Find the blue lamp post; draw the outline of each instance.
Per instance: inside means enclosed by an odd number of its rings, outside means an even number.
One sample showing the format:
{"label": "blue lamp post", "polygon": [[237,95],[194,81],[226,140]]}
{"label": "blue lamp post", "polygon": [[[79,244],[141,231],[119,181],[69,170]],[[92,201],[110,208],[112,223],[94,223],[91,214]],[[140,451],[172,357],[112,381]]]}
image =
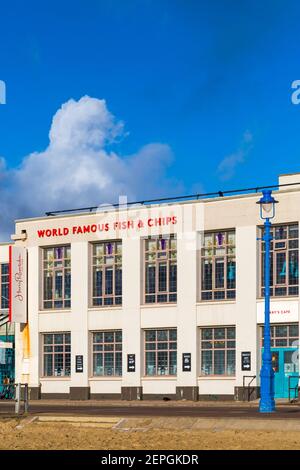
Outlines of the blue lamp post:
{"label": "blue lamp post", "polygon": [[270,219],[273,219],[275,215],[275,205],[278,201],[273,198],[271,190],[263,190],[261,199],[256,203],[260,205],[260,216],[263,221],[264,219],[264,233],[262,239],[265,243],[264,275],[265,283],[265,307],[264,330],[264,350],[262,360],[262,365],[260,373],[260,379],[261,387],[259,409],[260,413],[266,413],[275,411],[274,389],[274,372],[272,367],[271,348],[270,314],[270,243],[272,239],[271,230],[270,232],[271,224]]}

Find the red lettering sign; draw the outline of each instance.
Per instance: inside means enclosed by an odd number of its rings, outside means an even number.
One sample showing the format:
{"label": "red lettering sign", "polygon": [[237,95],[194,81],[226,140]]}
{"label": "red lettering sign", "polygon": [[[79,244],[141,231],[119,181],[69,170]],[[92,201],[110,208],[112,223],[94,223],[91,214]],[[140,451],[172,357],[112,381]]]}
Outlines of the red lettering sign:
{"label": "red lettering sign", "polygon": [[37,232],[38,238],[60,237],[69,235],[70,231],[74,235],[80,235],[88,233],[107,232],[111,230],[127,230],[140,229],[144,227],[145,225],[149,227],[155,227],[168,226],[177,224],[177,216],[168,216],[166,217],[149,218],[145,223],[143,220],[134,220],[132,219],[120,221],[116,221],[112,224],[107,223],[103,223],[87,225],[82,225],[74,226],[70,229],[66,227],[51,228],[45,229],[38,229]]}

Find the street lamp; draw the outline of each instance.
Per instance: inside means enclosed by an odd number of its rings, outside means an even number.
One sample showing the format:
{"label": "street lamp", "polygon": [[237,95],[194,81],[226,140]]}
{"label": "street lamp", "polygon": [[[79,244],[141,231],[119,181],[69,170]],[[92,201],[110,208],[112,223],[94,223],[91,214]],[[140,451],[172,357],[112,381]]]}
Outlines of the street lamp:
{"label": "street lamp", "polygon": [[265,307],[264,330],[264,349],[260,374],[261,381],[259,411],[262,413],[271,412],[275,411],[274,388],[274,372],[272,367],[271,348],[270,315],[270,243],[272,239],[271,230],[270,232],[271,224],[270,219],[274,218],[275,214],[275,205],[278,201],[273,198],[271,190],[263,190],[261,199],[256,203],[260,205],[260,216],[263,221],[264,219],[264,233],[262,239],[265,243],[264,273],[265,283]]}

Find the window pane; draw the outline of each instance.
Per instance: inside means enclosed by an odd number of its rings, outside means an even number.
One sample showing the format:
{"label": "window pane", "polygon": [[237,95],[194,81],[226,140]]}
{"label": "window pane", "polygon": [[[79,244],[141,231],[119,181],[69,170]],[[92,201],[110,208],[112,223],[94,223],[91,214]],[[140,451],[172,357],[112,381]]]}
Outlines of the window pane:
{"label": "window pane", "polygon": [[160,341],[167,341],[168,339],[168,331],[166,330],[158,330],[157,333],[157,340]]}
{"label": "window pane", "polygon": [[53,356],[49,354],[44,354],[44,375],[47,376],[52,376],[53,374]]}
{"label": "window pane", "polygon": [[158,290],[159,292],[163,292],[167,290],[167,268],[166,264],[161,264],[160,262],[159,267],[159,275]]}
{"label": "window pane", "polygon": [[298,325],[290,325],[289,328],[289,335],[293,337],[298,337],[299,333],[299,330]]}
{"label": "window pane", "polygon": [[281,326],[276,326],[275,329],[275,333],[276,337],[287,337],[287,326],[285,325],[279,325]]}
{"label": "window pane", "polygon": [[146,341],[155,341],[156,339],[156,330],[149,330],[145,332]]}
{"label": "window pane", "polygon": [[204,375],[211,375],[213,374],[212,363],[212,351],[203,351],[201,355],[201,374]]}
{"label": "window pane", "polygon": [[206,329],[202,329],[202,339],[204,340],[208,340],[213,338],[213,330],[210,328],[204,328]]}
{"label": "window pane", "polygon": [[227,372],[226,370],[227,375],[234,376],[235,374],[235,351],[231,350],[228,350],[227,353]]}
{"label": "window pane", "polygon": [[106,268],[105,273],[105,293],[106,295],[114,293],[113,292],[113,270],[110,268]]}
{"label": "window pane", "polygon": [[214,339],[225,339],[225,328],[215,328],[214,331]]}
{"label": "window pane", "polygon": [[224,375],[225,373],[225,351],[219,350],[215,350],[214,353],[214,375]]}
{"label": "window pane", "polygon": [[146,352],[146,375],[156,375],[156,356],[155,352]]}

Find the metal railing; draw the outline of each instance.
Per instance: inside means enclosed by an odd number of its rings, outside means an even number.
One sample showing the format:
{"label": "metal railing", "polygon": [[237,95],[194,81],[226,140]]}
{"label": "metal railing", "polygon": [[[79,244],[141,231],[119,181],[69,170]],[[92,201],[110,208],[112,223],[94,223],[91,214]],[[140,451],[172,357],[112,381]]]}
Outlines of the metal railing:
{"label": "metal railing", "polygon": [[[256,379],[256,375],[247,375],[243,376],[243,401],[246,401],[245,396],[247,391],[247,401],[250,401],[251,397],[252,394],[255,389],[254,387],[251,387],[252,382]],[[246,378],[251,379],[247,385],[245,384]]]}
{"label": "metal railing", "polygon": [[[298,375],[292,375],[288,376],[288,398],[289,402],[292,402],[297,400],[299,396],[299,382],[300,376]],[[291,379],[297,379],[296,385],[292,386],[291,385]],[[291,399],[291,393],[292,389],[294,392],[294,398]]]}
{"label": "metal railing", "polygon": [[51,211],[45,212],[45,216],[54,216],[59,214],[79,212],[91,212],[99,210],[110,210],[112,207],[117,208],[122,208],[126,209],[128,207],[138,205],[147,205],[163,203],[173,203],[182,201],[195,200],[214,197],[223,197],[229,195],[256,193],[261,190],[266,189],[288,188],[300,184],[298,181],[293,183],[287,183],[254,187],[226,190],[218,190],[213,192],[201,193],[179,196],[174,196],[129,202],[123,203],[101,204],[101,206],[93,206]]}

